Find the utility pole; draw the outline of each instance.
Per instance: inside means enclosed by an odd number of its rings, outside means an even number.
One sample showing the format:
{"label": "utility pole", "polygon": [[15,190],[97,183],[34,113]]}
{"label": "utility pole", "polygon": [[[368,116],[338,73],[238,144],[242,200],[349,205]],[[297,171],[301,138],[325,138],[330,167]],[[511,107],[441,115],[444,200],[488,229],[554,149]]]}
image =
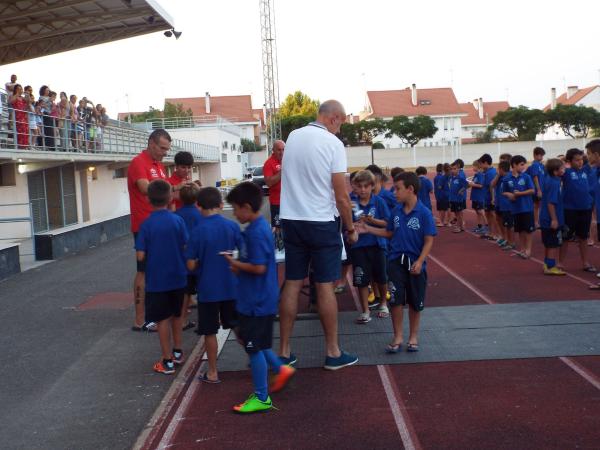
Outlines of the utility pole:
{"label": "utility pole", "polygon": [[278,74],[276,39],[274,4],[274,0],[259,0],[261,29],[263,72],[263,77],[265,109],[265,123],[267,127],[267,153],[270,154],[273,142],[281,138],[281,123],[277,113],[279,106],[279,97]]}

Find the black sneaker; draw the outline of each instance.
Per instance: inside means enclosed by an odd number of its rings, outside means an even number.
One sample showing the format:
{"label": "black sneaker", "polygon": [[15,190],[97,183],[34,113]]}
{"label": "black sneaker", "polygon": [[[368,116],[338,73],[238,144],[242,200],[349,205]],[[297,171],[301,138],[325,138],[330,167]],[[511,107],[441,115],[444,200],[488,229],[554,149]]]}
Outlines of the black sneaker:
{"label": "black sneaker", "polygon": [[291,352],[289,357],[281,356],[280,354],[279,358],[282,364],[292,366],[296,364],[297,362],[297,356],[293,354]]}

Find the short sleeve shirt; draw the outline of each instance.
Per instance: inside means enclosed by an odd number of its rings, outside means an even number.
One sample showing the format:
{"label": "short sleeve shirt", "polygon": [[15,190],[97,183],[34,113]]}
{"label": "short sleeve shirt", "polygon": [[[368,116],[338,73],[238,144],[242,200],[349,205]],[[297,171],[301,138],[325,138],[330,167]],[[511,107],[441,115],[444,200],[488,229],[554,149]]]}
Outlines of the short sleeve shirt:
{"label": "short sleeve shirt", "polygon": [[497,170],[493,167],[489,167],[484,173],[484,184],[483,184],[485,192],[485,200],[486,204],[490,204],[492,201],[492,197],[490,187],[497,174]]}
{"label": "short sleeve shirt", "polygon": [[136,240],[136,250],[145,252],[146,256],[145,287],[147,292],[161,292],[184,288],[187,282],[187,271],[184,258],[184,248],[188,239],[188,236],[184,221],[178,216],[165,209],[153,211],[140,227]]}
{"label": "short sleeve shirt", "polygon": [[429,179],[424,176],[419,176],[420,184],[418,195],[419,200],[427,207],[430,209],[432,209],[430,194],[433,189],[432,183]]}
{"label": "short sleeve shirt", "polygon": [[192,232],[185,251],[186,260],[198,260],[198,268],[196,272],[197,280],[198,302],[213,302],[237,299],[237,279],[230,269],[229,264],[219,252],[241,249],[242,244],[240,230],[238,224],[217,214],[204,217]]}
{"label": "short sleeve shirt", "polygon": [[[265,177],[275,175],[281,171],[281,161],[279,161],[273,156],[272,156],[266,160],[263,167],[263,173]],[[269,200],[270,204],[276,205],[280,205],[281,179],[279,182],[269,188]]]}
{"label": "short sleeve shirt", "polygon": [[463,178],[459,176],[451,176],[449,183],[449,201],[454,202],[461,202],[466,200],[466,190],[468,186],[468,182]]}
{"label": "short sleeve shirt", "polygon": [[131,222],[131,228],[132,232],[138,232],[141,223],[149,216],[152,211],[152,207],[149,202],[147,196],[141,193],[136,183],[139,179],[145,179],[150,182],[156,179],[167,179],[163,165],[159,162],[152,159],[147,150],[144,150],[132,160],[129,166],[127,174],[127,182],[130,200]]}
{"label": "short sleeve shirt", "polygon": [[546,177],[542,186],[542,196],[539,220],[541,228],[550,228],[551,222],[551,218],[548,207],[550,203],[554,205],[559,226],[564,225],[564,219],[563,202],[561,188],[561,179],[553,176]]}
{"label": "short sleeve shirt", "polygon": [[[512,175],[507,175],[504,184],[504,192],[522,192],[527,190],[534,189],[534,185],[530,176],[526,173],[522,173],[517,176]],[[511,210],[513,214],[525,213],[534,211],[533,194],[516,197],[514,201],[511,201]]]}
{"label": "short sleeve shirt", "polygon": [[388,190],[382,187],[378,195],[380,197],[385,201],[386,205],[390,211],[398,205],[398,203],[394,193],[390,190]]}
{"label": "short sleeve shirt", "polygon": [[[176,186],[182,183],[184,180],[179,177],[176,173],[173,173],[172,176],[167,179],[167,180],[172,186]],[[172,203],[175,207],[175,209],[179,209],[183,206],[183,202],[177,198],[173,198]]]}
{"label": "short sleeve shirt", "polygon": [[485,202],[486,192],[484,187],[484,182],[485,174],[482,172],[476,172],[473,177],[473,183],[482,185],[481,189],[477,187],[472,187],[471,189],[470,200],[478,202]]}
{"label": "short sleeve shirt", "polygon": [[292,131],[287,140],[283,160],[280,213],[280,219],[324,222],[333,221],[338,216],[332,182],[332,174],[347,172],[347,165],[345,149],[341,141],[317,121],[302,128]]}
{"label": "short sleeve shirt", "polygon": [[[365,215],[370,216],[376,219],[384,220],[388,221],[390,212],[384,200],[377,195],[372,194],[368,202],[364,205],[361,204],[359,199],[353,192],[350,196],[353,206],[353,221],[355,222],[359,219],[359,215]],[[371,246],[378,246],[382,248],[387,248],[387,243],[385,238],[381,238],[371,234],[365,233],[359,235],[358,241],[352,245],[352,248],[366,247]]]}
{"label": "short sleeve shirt", "polygon": [[257,275],[242,271],[238,274],[240,295],[236,303],[237,311],[247,316],[263,316],[277,314],[278,310],[279,288],[275,258],[273,235],[270,227],[264,218],[261,216],[248,225],[242,234],[243,238],[243,244],[240,253],[240,261],[256,265],[262,265],[266,266],[265,274]]}
{"label": "short sleeve shirt", "polygon": [[565,210],[588,210],[592,208],[592,196],[591,196],[587,173],[582,169],[578,170],[571,168],[567,168],[563,177],[563,192],[564,206]]}
{"label": "short sleeve shirt", "polygon": [[[403,205],[397,206],[391,213],[387,226],[387,231],[393,231],[388,250],[389,260],[393,260],[405,253],[413,262],[419,257],[424,246],[426,236],[435,236],[437,232],[432,212],[419,201],[409,213],[405,213]],[[425,261],[422,266],[425,268]]]}
{"label": "short sleeve shirt", "polygon": [[508,179],[509,175],[504,176],[500,176],[496,184],[495,189],[495,200],[498,211],[505,212],[512,212],[512,202],[505,196],[501,194],[505,191],[505,185]]}
{"label": "short sleeve shirt", "polygon": [[187,230],[189,235],[192,232],[202,219],[202,215],[198,209],[195,205],[185,205],[174,212],[183,219]]}
{"label": "short sleeve shirt", "polygon": [[436,200],[448,200],[448,196],[447,183],[448,180],[446,176],[442,174],[437,174],[434,178],[434,183],[433,181],[434,189],[434,193]]}
{"label": "short sleeve shirt", "polygon": [[[538,182],[543,191],[545,169],[542,163],[536,160],[535,159],[527,169],[526,172],[532,179],[532,180],[536,177],[538,177]],[[534,186],[537,196],[537,189],[534,182]]]}

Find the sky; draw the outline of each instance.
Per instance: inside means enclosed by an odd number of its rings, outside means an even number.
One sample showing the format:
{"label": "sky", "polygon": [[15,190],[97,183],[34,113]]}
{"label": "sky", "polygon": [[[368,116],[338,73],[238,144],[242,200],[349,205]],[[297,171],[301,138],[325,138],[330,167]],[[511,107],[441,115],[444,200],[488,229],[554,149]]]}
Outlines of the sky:
{"label": "sky", "polygon": [[[460,103],[480,97],[485,101],[507,100],[514,106],[542,107],[549,103],[551,87],[556,87],[559,95],[570,85],[584,87],[600,83],[600,47],[597,43],[597,19],[600,15],[600,2],[577,0],[564,1],[508,0],[501,2],[461,0],[448,1],[436,0],[403,1],[399,0],[275,0],[280,99],[298,89],[321,101],[331,98],[341,100],[348,113],[358,114],[364,108],[365,90],[400,90],[414,83],[420,88],[452,87]],[[259,0],[157,0],[174,19],[176,29],[183,32],[179,40],[156,33],[8,65],[0,66],[0,77],[3,85],[14,72],[22,85],[31,84],[36,91],[43,83],[55,90],[87,97],[106,106],[111,117],[115,118],[118,112],[147,110],[149,106],[162,109],[164,97],[202,97],[208,91],[212,96],[252,94],[254,107],[262,107],[263,94]]]}

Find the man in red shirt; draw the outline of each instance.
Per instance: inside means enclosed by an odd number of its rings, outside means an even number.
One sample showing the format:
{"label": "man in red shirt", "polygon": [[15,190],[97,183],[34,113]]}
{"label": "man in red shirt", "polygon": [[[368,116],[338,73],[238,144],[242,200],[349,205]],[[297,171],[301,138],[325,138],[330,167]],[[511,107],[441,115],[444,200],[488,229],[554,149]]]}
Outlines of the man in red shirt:
{"label": "man in red shirt", "polygon": [[179,209],[183,204],[179,198],[179,189],[186,184],[191,183],[192,169],[194,161],[193,155],[186,151],[180,151],[174,155],[175,170],[171,177],[167,180],[174,188],[173,201],[171,205],[173,210]]}
{"label": "man in red shirt", "polygon": [[271,156],[265,161],[263,168],[263,172],[265,184],[269,187],[269,197],[271,217],[271,224],[273,228],[280,228],[279,212],[280,208],[281,176],[281,166],[285,145],[285,144],[282,140],[278,140],[273,143]]}
{"label": "man in red shirt", "polygon": [[[127,174],[127,181],[130,201],[131,227],[135,240],[141,224],[153,211],[147,197],[147,191],[149,183],[156,179],[166,179],[166,172],[161,162],[171,148],[171,136],[164,129],[155,129],[149,137],[147,149],[145,149],[131,161]],[[156,331],[156,323],[145,323],[144,310],[144,272],[137,271],[134,280],[134,294],[135,320],[132,330],[137,331]]]}

